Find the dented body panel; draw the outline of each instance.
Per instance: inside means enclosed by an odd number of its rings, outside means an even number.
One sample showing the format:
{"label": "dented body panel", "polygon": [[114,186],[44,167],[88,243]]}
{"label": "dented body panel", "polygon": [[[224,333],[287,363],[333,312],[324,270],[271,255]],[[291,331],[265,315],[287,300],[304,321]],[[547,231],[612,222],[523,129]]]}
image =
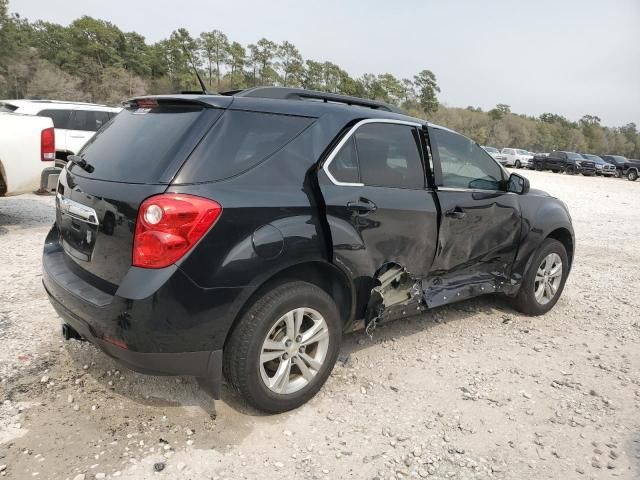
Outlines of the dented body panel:
{"label": "dented body panel", "polygon": [[[324,201],[331,261],[353,279],[356,299],[355,318],[364,318],[365,326],[419,313],[425,310],[489,293],[517,294],[531,258],[545,238],[561,231],[567,241],[570,260],[573,254],[574,236],[568,211],[563,202],[535,189],[523,195],[505,191],[439,187],[437,170],[438,154],[431,155],[432,149],[424,148],[425,185],[423,189],[410,190],[359,185],[336,185],[321,168],[318,172],[319,188]],[[378,207],[373,211],[359,212],[347,208],[348,203],[357,201],[363,203],[372,202]],[[424,145],[429,146],[429,127],[423,126]],[[504,170],[505,182],[509,174]]]}

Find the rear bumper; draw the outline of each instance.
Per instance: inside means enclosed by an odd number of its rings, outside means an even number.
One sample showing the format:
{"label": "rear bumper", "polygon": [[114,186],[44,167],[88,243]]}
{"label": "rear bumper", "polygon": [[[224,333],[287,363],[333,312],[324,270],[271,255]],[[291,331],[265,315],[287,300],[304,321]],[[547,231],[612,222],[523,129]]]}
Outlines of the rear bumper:
{"label": "rear bumper", "polygon": [[54,308],[63,321],[70,326],[85,339],[98,347],[106,354],[132,370],[145,374],[156,375],[187,375],[205,379],[209,385],[215,398],[219,398],[220,388],[222,381],[222,368],[223,354],[222,350],[191,352],[174,352],[170,353],[144,352],[138,352],[123,348],[99,338],[89,324],[68,309],[51,294],[45,285],[45,289]]}
{"label": "rear bumper", "polygon": [[123,364],[141,373],[167,375],[190,375],[202,378],[215,396],[219,390],[222,374],[222,350],[229,330],[248,293],[246,287],[230,288],[201,288],[175,266],[156,270],[131,268],[118,287],[109,290],[65,253],[59,242],[55,224],[46,241],[43,253],[43,284],[53,306],[62,319],[83,337]]}
{"label": "rear bumper", "polygon": [[42,170],[39,191],[42,192],[50,192],[56,190],[59,176],[63,168],[55,167],[49,167]]}

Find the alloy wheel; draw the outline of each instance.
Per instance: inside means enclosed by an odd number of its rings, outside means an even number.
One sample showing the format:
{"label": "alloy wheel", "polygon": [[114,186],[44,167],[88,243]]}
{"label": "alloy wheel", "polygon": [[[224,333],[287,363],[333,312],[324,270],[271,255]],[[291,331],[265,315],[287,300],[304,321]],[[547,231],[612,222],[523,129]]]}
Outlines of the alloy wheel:
{"label": "alloy wheel", "polygon": [[544,305],[553,300],[557,293],[562,280],[563,268],[561,257],[556,253],[549,253],[542,261],[536,273],[534,284],[534,293],[536,300],[539,304]]}
{"label": "alloy wheel", "polygon": [[275,393],[282,394],[291,394],[304,388],[315,377],[322,367],[327,356],[329,344],[329,331],[327,323],[322,315],[315,310],[307,307],[302,307],[287,312],[275,322],[266,337],[261,350],[259,365],[261,377],[266,387]]}

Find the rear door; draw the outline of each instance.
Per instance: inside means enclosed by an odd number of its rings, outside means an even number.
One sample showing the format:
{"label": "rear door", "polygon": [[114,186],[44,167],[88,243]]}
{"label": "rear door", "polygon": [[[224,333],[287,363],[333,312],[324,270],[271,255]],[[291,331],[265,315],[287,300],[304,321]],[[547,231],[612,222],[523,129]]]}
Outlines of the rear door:
{"label": "rear door", "polygon": [[67,150],[75,154],[77,154],[87,142],[99,129],[109,121],[110,117],[108,112],[105,111],[74,109],[71,114],[69,129],[66,134],[66,138]]}
{"label": "rear door", "polygon": [[[493,288],[496,283],[507,281],[517,251],[521,226],[521,217],[518,195],[505,191],[508,174],[495,160],[470,139],[451,131],[429,127],[429,138],[433,155],[437,196],[441,207],[440,228],[436,255],[430,270],[430,284],[426,287],[435,293],[427,299],[432,306],[453,300],[447,292],[447,286],[477,284],[479,289]],[[457,300],[483,292],[464,288],[456,293]]]}
{"label": "rear door", "polygon": [[319,175],[319,181],[326,208],[326,215],[332,238],[331,253],[334,263],[346,271],[349,277],[355,280],[360,298],[368,298],[377,271],[386,264],[394,263],[406,268],[413,277],[422,277],[428,273],[435,252],[437,235],[437,211],[432,192],[426,186],[419,124],[381,119],[369,119],[356,124],[345,136],[327,158]]}

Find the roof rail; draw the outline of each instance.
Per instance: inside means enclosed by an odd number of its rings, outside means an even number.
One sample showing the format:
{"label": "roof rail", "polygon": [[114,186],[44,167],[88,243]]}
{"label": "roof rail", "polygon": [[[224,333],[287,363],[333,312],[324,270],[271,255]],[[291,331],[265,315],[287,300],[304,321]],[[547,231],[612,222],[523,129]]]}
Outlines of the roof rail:
{"label": "roof rail", "polygon": [[296,88],[263,86],[251,88],[244,90],[237,90],[220,93],[223,95],[230,95],[240,97],[248,97],[274,99],[299,100],[307,100],[320,101],[326,103],[337,103],[374,109],[398,113],[404,113],[403,111],[393,106],[382,102],[355,97],[311,90]]}

